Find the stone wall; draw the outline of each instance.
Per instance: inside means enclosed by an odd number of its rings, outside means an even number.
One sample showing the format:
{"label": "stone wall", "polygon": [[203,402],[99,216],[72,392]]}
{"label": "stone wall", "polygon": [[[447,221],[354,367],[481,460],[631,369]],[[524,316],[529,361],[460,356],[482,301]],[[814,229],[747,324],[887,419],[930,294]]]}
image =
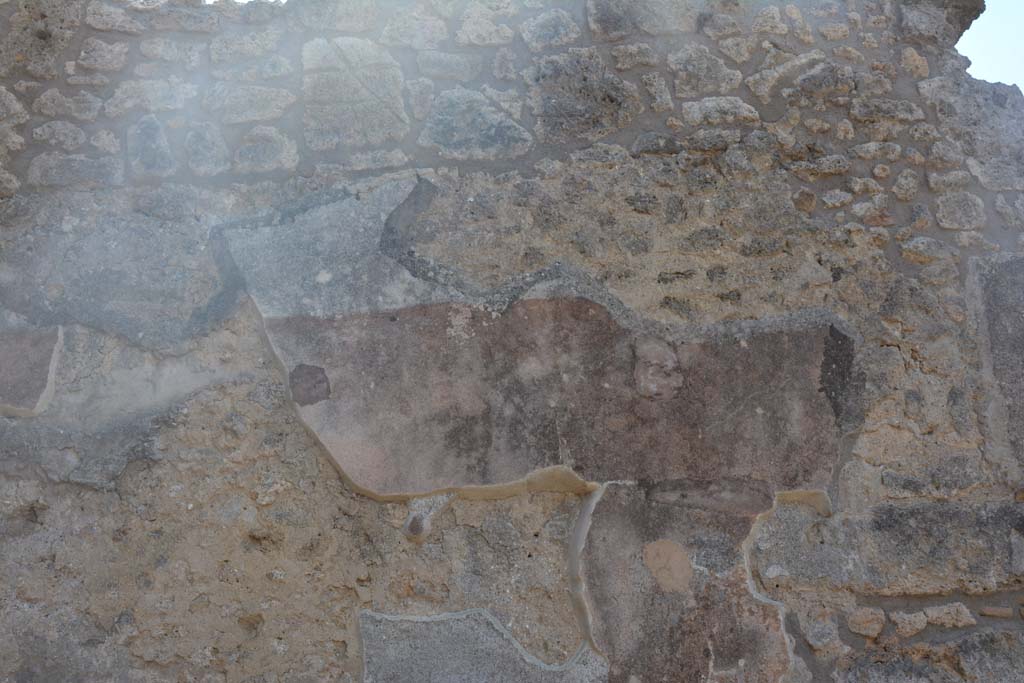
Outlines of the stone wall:
{"label": "stone wall", "polygon": [[236,682],[609,681],[613,683],[1024,682],[1024,100],[1019,89],[972,80],[953,43],[984,8],[981,0],[304,0],[205,5],[195,0],[0,0],[0,631],[0,681]]}

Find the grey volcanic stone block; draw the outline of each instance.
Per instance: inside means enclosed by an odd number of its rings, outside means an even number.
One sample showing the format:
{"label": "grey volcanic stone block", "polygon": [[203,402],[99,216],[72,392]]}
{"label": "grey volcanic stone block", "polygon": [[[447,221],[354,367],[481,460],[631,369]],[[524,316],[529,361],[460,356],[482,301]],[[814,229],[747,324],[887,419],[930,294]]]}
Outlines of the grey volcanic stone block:
{"label": "grey volcanic stone block", "polygon": [[443,92],[436,97],[419,140],[421,146],[436,148],[442,157],[460,160],[486,160],[500,158],[512,158],[526,154],[532,143],[532,136],[509,116],[495,107],[479,92],[459,88]]}
{"label": "grey volcanic stone block", "polygon": [[175,172],[176,164],[162,124],[154,115],[146,115],[127,131],[127,153],[132,171],[135,175],[143,177],[167,177]]}
{"label": "grey volcanic stone block", "polygon": [[1018,462],[1024,464],[1024,258],[1014,256],[975,262],[975,267],[979,270],[985,330],[988,339],[991,370],[1002,398],[1005,426],[1011,451]]}
{"label": "grey volcanic stone block", "polygon": [[359,620],[364,662],[364,683],[410,683],[426,681],[485,681],[492,683],[598,683],[607,680],[607,662],[585,645],[568,661],[561,665],[548,665],[528,654],[492,615],[483,610],[468,610],[463,612],[427,617],[397,617],[362,610]]}
{"label": "grey volcanic stone block", "polygon": [[247,289],[265,318],[287,318],[293,316],[328,317],[359,312],[397,309],[417,304],[449,300],[452,294],[415,278],[404,268],[380,252],[386,217],[409,196],[416,184],[414,177],[387,181],[356,196],[327,195],[308,204],[284,209],[278,214],[249,224],[225,226],[224,232],[234,259],[246,282]]}
{"label": "grey volcanic stone block", "polygon": [[303,95],[305,102],[304,124],[307,143],[315,150],[329,150],[341,145],[361,146],[381,144],[387,140],[401,138],[408,130],[408,119],[402,95],[403,78],[400,66],[385,49],[367,40],[356,38],[336,38],[330,41],[321,38],[309,42],[303,48],[303,64],[306,71],[330,69],[307,74],[303,81]]}
{"label": "grey volcanic stone block", "polygon": [[574,48],[562,54],[542,58],[524,74],[530,87],[529,102],[537,119],[536,130],[539,139],[550,142],[563,142],[579,139],[595,141],[625,126],[644,109],[635,84],[622,80],[606,65],[598,52],[593,48]]}
{"label": "grey volcanic stone block", "polygon": [[65,191],[8,208],[3,218],[11,236],[4,246],[4,268],[11,284],[0,287],[0,304],[22,314],[37,324],[80,323],[131,339],[133,343],[149,347],[163,347],[176,344],[210,328],[233,308],[236,300],[220,274],[212,249],[207,248],[207,228],[194,220],[181,220],[179,211],[166,220],[159,217],[173,203],[188,205],[193,200],[166,189],[150,191],[162,197],[163,210],[147,216],[149,202],[141,202],[136,212],[126,191],[77,192]]}
{"label": "grey volcanic stone block", "polygon": [[62,331],[58,326],[53,328],[0,331],[0,416],[19,417],[31,417],[39,414],[45,409],[53,395],[54,387],[54,373],[59,359],[63,336]]}

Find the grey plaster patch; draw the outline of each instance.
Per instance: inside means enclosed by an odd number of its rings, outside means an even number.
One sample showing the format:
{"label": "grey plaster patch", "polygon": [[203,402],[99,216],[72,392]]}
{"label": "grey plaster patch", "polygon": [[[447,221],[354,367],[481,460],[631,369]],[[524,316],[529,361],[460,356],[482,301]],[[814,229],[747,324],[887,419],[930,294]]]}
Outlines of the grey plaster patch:
{"label": "grey plaster patch", "polygon": [[423,681],[487,681],[493,683],[598,683],[607,681],[607,663],[587,646],[583,644],[574,656],[562,665],[547,665],[529,654],[489,612],[478,608],[461,612],[424,617],[387,615],[367,610],[360,612],[359,623],[363,646],[364,683],[417,683]]}

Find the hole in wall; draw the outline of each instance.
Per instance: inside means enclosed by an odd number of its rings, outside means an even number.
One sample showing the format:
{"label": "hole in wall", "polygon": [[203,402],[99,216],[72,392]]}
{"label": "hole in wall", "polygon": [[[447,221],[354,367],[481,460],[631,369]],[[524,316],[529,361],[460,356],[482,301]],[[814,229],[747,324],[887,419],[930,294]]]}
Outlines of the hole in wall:
{"label": "hole in wall", "polygon": [[1024,90],[1024,59],[1021,54],[1020,31],[1024,23],[1024,3],[1019,0],[986,0],[986,9],[964,34],[956,46],[959,52],[973,62],[967,72],[976,79],[1013,85]]}

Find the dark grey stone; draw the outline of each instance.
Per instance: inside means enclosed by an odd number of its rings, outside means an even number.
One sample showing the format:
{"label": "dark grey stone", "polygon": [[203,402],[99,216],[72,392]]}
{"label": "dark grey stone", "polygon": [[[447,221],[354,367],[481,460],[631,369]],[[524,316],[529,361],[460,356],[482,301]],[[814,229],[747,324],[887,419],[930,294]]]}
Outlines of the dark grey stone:
{"label": "dark grey stone", "polygon": [[458,88],[440,93],[435,99],[418,142],[421,146],[436,148],[442,157],[459,160],[486,160],[517,157],[527,153],[532,143],[532,136],[509,116],[490,103],[485,96],[475,91]]}
{"label": "dark grey stone", "polygon": [[127,153],[132,173],[139,177],[155,177],[160,178],[172,175],[177,167],[161,122],[153,115],[145,115],[127,131]]}

